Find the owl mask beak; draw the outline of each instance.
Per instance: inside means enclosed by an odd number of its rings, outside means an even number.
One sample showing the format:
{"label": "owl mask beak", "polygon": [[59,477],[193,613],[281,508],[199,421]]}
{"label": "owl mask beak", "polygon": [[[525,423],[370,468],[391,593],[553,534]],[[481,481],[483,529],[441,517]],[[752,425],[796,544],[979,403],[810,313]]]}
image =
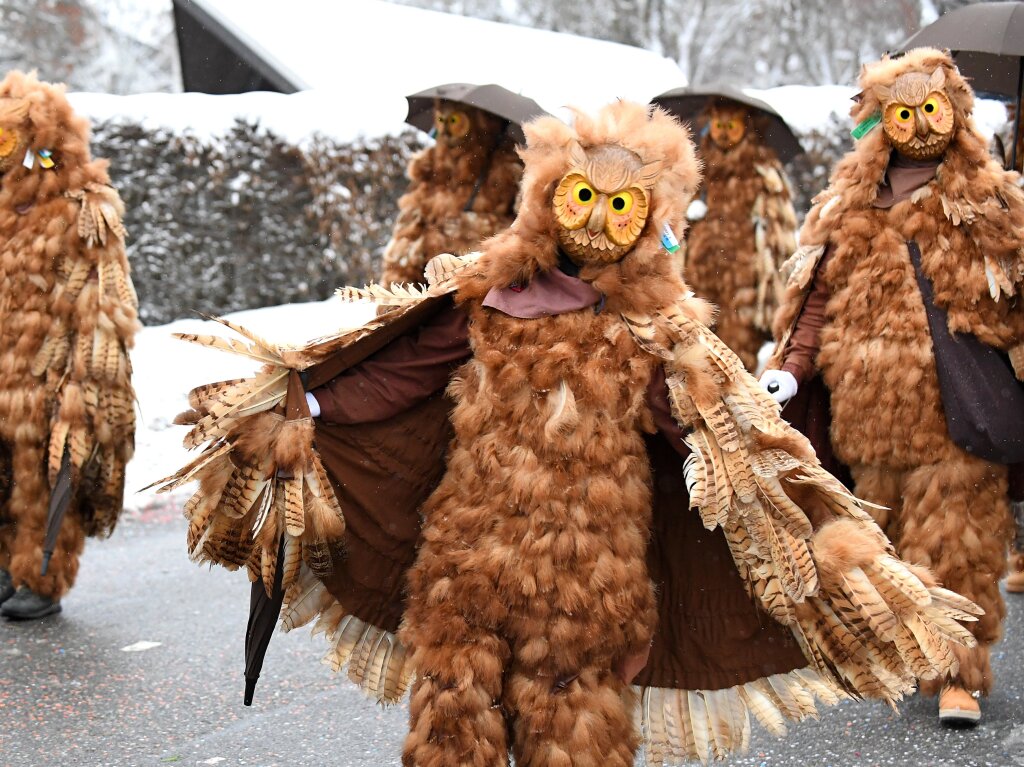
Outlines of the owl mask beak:
{"label": "owl mask beak", "polygon": [[915,119],[916,135],[922,140],[927,137],[931,130],[930,126],[925,116],[920,108],[915,108]]}
{"label": "owl mask beak", "polygon": [[606,212],[603,198],[602,196],[594,206],[586,225],[586,231],[591,240],[593,240],[604,232],[606,220]]}

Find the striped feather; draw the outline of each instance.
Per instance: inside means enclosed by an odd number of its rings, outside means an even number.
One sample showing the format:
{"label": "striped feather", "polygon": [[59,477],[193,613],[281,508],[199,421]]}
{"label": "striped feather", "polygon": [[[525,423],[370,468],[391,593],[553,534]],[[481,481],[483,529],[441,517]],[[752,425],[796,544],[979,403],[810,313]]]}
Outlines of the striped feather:
{"label": "striped feather", "polygon": [[300,473],[283,481],[285,491],[284,508],[284,517],[287,531],[289,535],[297,538],[303,534],[305,527],[303,495],[303,474]]}

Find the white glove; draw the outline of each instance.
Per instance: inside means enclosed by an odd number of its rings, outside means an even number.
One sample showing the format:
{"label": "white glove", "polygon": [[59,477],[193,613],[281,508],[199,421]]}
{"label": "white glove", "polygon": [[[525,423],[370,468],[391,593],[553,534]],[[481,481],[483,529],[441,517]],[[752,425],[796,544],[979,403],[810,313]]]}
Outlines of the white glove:
{"label": "white glove", "polygon": [[783,404],[797,394],[798,384],[794,376],[786,370],[766,370],[758,381],[774,399]]}
{"label": "white glove", "polygon": [[307,405],[310,411],[311,417],[316,418],[321,415],[321,409],[318,402],[311,392],[306,392],[305,397]]}

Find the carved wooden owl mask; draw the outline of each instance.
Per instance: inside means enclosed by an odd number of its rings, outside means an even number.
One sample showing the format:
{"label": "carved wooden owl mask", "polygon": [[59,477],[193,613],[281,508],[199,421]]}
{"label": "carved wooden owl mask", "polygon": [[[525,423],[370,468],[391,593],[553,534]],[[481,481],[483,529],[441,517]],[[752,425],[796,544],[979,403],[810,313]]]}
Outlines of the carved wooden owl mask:
{"label": "carved wooden owl mask", "polygon": [[590,262],[610,263],[617,261],[630,251],[642,233],[651,207],[651,192],[661,168],[661,162],[644,164],[634,152],[617,145],[601,145],[586,149],[574,142],[571,151],[572,168],[562,178],[556,187],[552,203],[558,227],[559,244],[574,262],[581,265]]}
{"label": "carved wooden owl mask", "polygon": [[28,112],[28,104],[25,100],[17,99],[0,98],[0,174],[6,172],[22,160],[29,143],[29,135],[26,130],[25,123]]}
{"label": "carved wooden owl mask", "polygon": [[459,145],[471,132],[471,123],[470,118],[464,108],[457,104],[451,102],[439,101],[435,106],[435,138],[438,142],[452,146]]}
{"label": "carved wooden owl mask", "polygon": [[709,135],[714,144],[724,151],[734,148],[742,141],[747,132],[747,126],[748,114],[747,110],[735,104],[716,104],[711,107],[708,116]]}
{"label": "carved wooden owl mask", "polygon": [[21,130],[16,127],[10,126],[8,127],[0,127],[0,174],[11,168],[15,163],[20,161],[20,156],[23,152],[26,142]]}
{"label": "carved wooden owl mask", "polygon": [[893,147],[902,154],[915,159],[924,160],[936,159],[944,153],[953,136],[955,125],[954,109],[945,90],[945,71],[940,66],[930,75],[918,72],[904,74],[895,79],[892,84],[875,86],[875,94],[882,107],[883,129]]}

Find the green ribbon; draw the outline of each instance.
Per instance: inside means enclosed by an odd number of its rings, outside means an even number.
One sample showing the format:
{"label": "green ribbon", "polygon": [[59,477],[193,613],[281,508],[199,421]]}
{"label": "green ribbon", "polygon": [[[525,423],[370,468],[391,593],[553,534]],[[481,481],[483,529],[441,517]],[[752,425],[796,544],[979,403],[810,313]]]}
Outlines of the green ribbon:
{"label": "green ribbon", "polygon": [[862,138],[883,121],[881,112],[876,112],[856,125],[851,132],[852,137],[857,141]]}

